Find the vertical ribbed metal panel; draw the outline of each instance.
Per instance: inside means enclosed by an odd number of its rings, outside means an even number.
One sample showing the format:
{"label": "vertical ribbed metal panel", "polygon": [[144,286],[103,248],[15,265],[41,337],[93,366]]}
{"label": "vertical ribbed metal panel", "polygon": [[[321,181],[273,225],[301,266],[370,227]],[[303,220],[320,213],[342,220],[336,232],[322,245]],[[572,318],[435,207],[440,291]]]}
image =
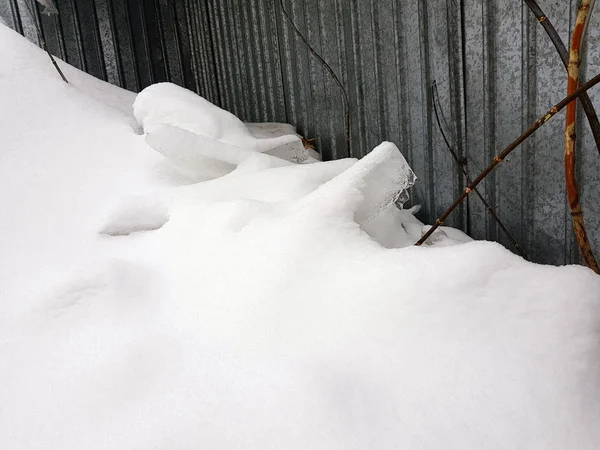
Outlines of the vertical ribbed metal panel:
{"label": "vertical ribbed metal panel", "polygon": [[[420,178],[412,196],[423,205],[422,219],[432,221],[460,192],[465,182],[446,149],[433,112],[431,85],[436,80],[448,134],[473,175],[482,170],[499,150],[566,93],[566,74],[555,51],[540,25],[520,0],[445,0],[413,2],[390,0],[284,0],[284,4],[300,30],[338,73],[350,96],[352,127],[352,156],[360,157],[384,139],[397,143]],[[326,159],[346,157],[343,102],[336,84],[293,32],[283,16],[278,0],[56,0],[59,17],[40,16],[37,4],[31,11],[24,0],[0,0],[0,15],[7,24],[39,45],[38,25],[51,51],[75,66],[112,83],[137,92],[154,82],[171,81],[193,90],[248,121],[288,121],[308,138],[317,138],[317,146]],[[535,261],[552,263],[579,262],[565,198],[563,158],[564,113],[540,130],[481,185],[481,190]],[[580,114],[577,149],[583,208],[595,251],[600,253],[600,159],[584,117]],[[452,215],[449,224],[466,229],[473,237],[508,242],[476,197],[471,199]],[[578,1],[538,1],[568,44]],[[600,14],[597,10],[589,30],[581,73],[587,79],[600,71]],[[600,94],[591,91],[592,102],[600,103]]]}
{"label": "vertical ribbed metal panel", "polygon": [[19,15],[18,6],[16,0],[10,0],[6,1],[0,1],[0,16],[6,24],[13,29],[21,33],[23,32],[21,24],[20,13]]}

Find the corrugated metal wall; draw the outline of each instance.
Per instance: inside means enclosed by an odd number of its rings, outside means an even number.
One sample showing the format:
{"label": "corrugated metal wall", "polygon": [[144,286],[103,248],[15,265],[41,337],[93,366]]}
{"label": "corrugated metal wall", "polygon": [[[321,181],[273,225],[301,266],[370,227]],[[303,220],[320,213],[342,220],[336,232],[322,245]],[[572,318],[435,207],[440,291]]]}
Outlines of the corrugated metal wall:
{"label": "corrugated metal wall", "polygon": [[[351,100],[352,156],[362,156],[384,139],[397,143],[420,178],[412,196],[424,206],[422,219],[432,222],[460,192],[465,183],[446,149],[434,117],[430,86],[435,79],[439,88],[441,103],[453,142],[474,175],[486,166],[496,152],[517,136],[524,127],[566,94],[566,73],[547,36],[521,0],[442,0],[413,2],[392,0],[283,0],[294,21],[342,79]],[[23,0],[0,0],[0,18],[33,41],[40,42],[33,21],[39,22],[51,52],[91,74],[134,91],[158,81],[170,81],[188,87],[247,121],[285,121],[295,124],[306,137],[315,138],[325,158],[345,157],[343,104],[338,89],[286,23],[277,0],[56,0],[59,17],[31,16]],[[565,198],[563,159],[563,114],[548,124],[487,179],[482,190],[534,261],[560,264],[579,261]],[[600,253],[600,160],[583,116],[579,123],[579,168],[586,219],[596,253]],[[508,243],[477,199],[472,197],[451,219],[450,224],[467,230],[472,236]],[[554,23],[564,41],[568,43],[577,8],[576,0],[539,0],[539,4]],[[591,21],[582,71],[584,78],[600,72],[600,10]],[[598,94],[591,92],[592,101],[600,106]]]}

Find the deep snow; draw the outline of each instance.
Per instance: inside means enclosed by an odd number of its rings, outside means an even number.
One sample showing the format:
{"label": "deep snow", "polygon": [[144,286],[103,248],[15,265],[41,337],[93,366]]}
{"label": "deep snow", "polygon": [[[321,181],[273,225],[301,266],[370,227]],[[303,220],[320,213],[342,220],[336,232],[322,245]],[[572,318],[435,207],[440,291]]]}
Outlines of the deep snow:
{"label": "deep snow", "polygon": [[[466,449],[597,449],[600,445],[600,279],[587,269],[575,266],[558,268],[527,263],[494,242],[465,242],[462,233],[446,228],[433,247],[411,247],[423,226],[410,212],[397,210],[391,202],[407,172],[401,154],[389,143],[361,160],[293,165],[288,148],[256,157],[266,144],[239,137],[245,130],[229,116],[239,133],[229,141],[202,128],[184,127],[180,111],[202,115],[203,102],[184,101],[167,116],[161,114],[171,94],[147,108],[148,117],[135,114],[148,134],[139,136],[131,107],[136,97],[60,63],[72,85],[63,84],[43,52],[0,24],[0,200],[3,216],[0,226],[0,449],[338,449]],[[231,159],[226,170],[205,170],[202,162],[187,174],[180,155],[220,158],[208,138]],[[166,158],[149,146],[168,146]],[[255,125],[253,138],[263,136]]]}

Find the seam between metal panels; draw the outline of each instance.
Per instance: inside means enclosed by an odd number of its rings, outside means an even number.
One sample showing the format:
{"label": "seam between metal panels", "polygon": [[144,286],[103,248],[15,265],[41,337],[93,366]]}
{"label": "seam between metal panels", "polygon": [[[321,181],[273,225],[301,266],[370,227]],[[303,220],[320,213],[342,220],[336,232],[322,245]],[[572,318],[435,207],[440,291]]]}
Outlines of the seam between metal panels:
{"label": "seam between metal panels", "polygon": [[9,4],[11,9],[11,14],[13,18],[13,22],[17,28],[16,31],[17,31],[21,34],[23,34],[23,28],[21,18],[21,16],[19,12],[19,7],[17,1],[18,0],[9,0]]}
{"label": "seam between metal panels", "polygon": [[216,91],[215,93],[216,95],[215,103],[222,106],[222,99],[220,81],[218,76],[217,76],[215,68],[217,61],[215,46],[214,40],[211,32],[209,31],[213,29],[213,22],[211,18],[209,2],[211,0],[205,0],[205,4],[207,13],[207,21],[209,32],[204,35],[208,37],[211,60],[213,61],[213,65],[214,77],[213,77],[215,85]]}
{"label": "seam between metal panels", "polygon": [[[305,116],[306,120],[305,129],[307,130],[307,134],[313,136],[317,133],[313,129],[316,125],[314,119],[313,108],[309,105],[314,101],[315,95],[314,79],[313,76],[315,63],[308,49],[299,39],[294,33],[294,38],[297,45],[299,44],[306,59],[307,74],[306,81],[304,88],[307,93],[306,97],[308,101],[305,104]],[[310,40],[310,24],[308,20],[308,16],[306,10],[306,1],[300,1],[301,17],[294,17],[295,23],[300,24],[302,32]]]}
{"label": "seam between metal panels", "polygon": [[[236,25],[236,21],[235,14],[230,14],[222,9],[221,12],[221,20],[227,24],[227,31],[226,36],[230,36],[232,61],[235,62],[231,71],[231,75],[238,93],[244,92],[244,89],[241,75],[242,67],[240,56],[238,32],[238,28]],[[249,108],[247,104],[247,97],[246,95],[235,98],[234,96],[234,102],[236,114],[240,117],[246,115]],[[228,0],[227,4],[230,12],[232,11],[231,0]],[[230,16],[229,20],[225,19]]]}
{"label": "seam between metal panels", "polygon": [[84,49],[79,16],[78,8],[75,0],[71,0],[70,2],[74,16],[73,21],[76,38],[77,45],[81,63],[81,68],[83,71],[87,71],[88,67],[87,61],[84,54]]}
{"label": "seam between metal panels", "polygon": [[275,83],[273,70],[276,63],[276,53],[272,53],[270,50],[272,46],[271,42],[272,32],[272,24],[270,20],[270,15],[265,2],[259,0],[257,8],[258,11],[257,24],[260,31],[260,41],[261,45],[260,50],[265,60],[265,77],[263,86],[266,90],[265,95],[266,99],[267,109],[264,113],[267,121],[271,120],[275,120],[278,115],[277,98],[280,92],[275,88]]}
{"label": "seam between metal panels", "polygon": [[94,0],[90,5],[90,13],[92,17],[92,21],[96,26],[92,28],[92,33],[94,37],[94,45],[98,53],[98,63],[100,72],[104,81],[107,79],[107,74],[105,62],[104,51],[101,40],[98,27],[97,28],[98,21],[98,17],[96,11],[96,6]]}
{"label": "seam between metal panels", "polygon": [[[333,87],[329,86],[327,73],[321,65],[316,63],[314,59],[311,57],[311,65],[314,69],[315,81],[313,84],[318,89],[317,77],[321,79],[322,87],[322,94],[324,98],[324,104],[329,106]],[[324,27],[322,23],[321,5],[321,1],[319,0],[314,2],[315,4],[317,15],[316,21],[312,21],[317,24],[317,31],[315,34],[316,38],[311,41],[314,48],[327,60],[325,53],[325,45],[324,47],[325,38],[323,34]],[[329,125],[328,136],[325,138],[321,138],[321,152],[324,153],[327,147],[327,159],[331,159],[331,135],[335,135],[335,129],[330,125],[331,109],[327,115],[327,120],[322,122]]]}
{"label": "seam between metal panels", "polygon": [[[174,3],[169,1],[167,4],[168,13],[172,21],[172,25],[174,45],[172,47],[176,54],[175,56],[178,63],[179,79],[181,84],[185,85],[185,71],[181,46],[181,37],[176,7]],[[168,73],[167,76],[173,82],[173,75]],[[165,54],[170,50],[165,45]],[[171,59],[169,56],[169,67]]]}
{"label": "seam between metal panels", "polygon": [[379,126],[378,134],[379,136],[379,141],[385,139],[387,134],[387,122],[388,120],[384,104],[385,100],[385,92],[383,84],[381,80],[381,49],[380,34],[376,22],[378,15],[377,1],[371,1],[371,7],[370,11],[372,20],[371,21],[371,33],[373,41],[374,74],[377,91],[377,101],[380,119],[377,122]]}
{"label": "seam between metal panels", "polygon": [[267,76],[265,73],[265,66],[268,66],[266,55],[263,54],[262,35],[262,27],[259,26],[259,20],[257,16],[257,9],[256,0],[251,0],[250,7],[248,24],[249,36],[252,38],[248,39],[249,46],[253,48],[253,61],[263,61],[253,65],[253,79],[257,78],[257,88],[255,97],[257,104],[262,105],[254,119],[265,123],[269,108],[269,95],[268,90],[265,90]]}
{"label": "seam between metal panels", "polygon": [[170,71],[170,61],[167,54],[167,49],[165,37],[164,32],[163,17],[159,2],[155,2],[154,7],[154,11],[156,19],[157,25],[158,35],[162,57],[162,64],[164,68],[165,76],[165,80],[171,81],[169,73]]}
{"label": "seam between metal panels", "polygon": [[[101,2],[97,1],[93,2],[97,20],[96,23],[99,29],[100,27],[100,17],[105,13],[108,23],[104,25],[108,27],[109,34],[108,43],[104,33],[99,31],[99,45],[103,50],[103,57],[105,68],[106,81],[113,83],[114,82],[119,85],[123,85],[123,80],[121,76],[119,67],[120,61],[118,53],[118,46],[115,28],[115,22],[112,10],[112,0],[105,0]],[[111,57],[107,58],[107,54],[104,50],[105,46],[107,48],[112,46],[113,51],[111,56],[114,63],[114,70],[109,70],[109,64],[106,63]]]}
{"label": "seam between metal panels", "polygon": [[[344,27],[344,20],[340,9],[341,7],[340,0],[334,0],[335,20],[336,23],[335,30],[337,36],[336,43],[336,52],[340,78],[349,96],[350,93],[349,84],[348,63],[344,57],[344,50],[346,46],[346,37]],[[337,137],[332,142],[332,159],[337,159],[341,157],[350,157],[351,154],[346,153],[345,142],[339,143]],[[349,108],[348,114],[352,117],[352,110],[356,107],[350,99],[349,100],[348,108]],[[351,145],[352,143],[352,129],[350,131]],[[333,121],[330,127],[333,127]],[[340,151],[343,152],[340,156]],[[332,117],[330,120],[334,120]]]}
{"label": "seam between metal panels", "polygon": [[[210,100],[211,95],[209,83],[206,75],[206,71],[203,68],[203,61],[208,60],[206,53],[205,43],[202,38],[193,40],[196,44],[195,47],[196,51],[194,61],[194,69],[198,74],[198,83],[197,91],[204,97]],[[191,29],[196,36],[202,36],[202,30],[200,16],[200,6],[197,1],[192,0],[192,5],[190,5],[190,12],[192,28]]]}
{"label": "seam between metal panels", "polygon": [[[465,68],[465,46],[464,37],[465,35],[464,26],[463,0],[453,0],[454,9],[452,11],[454,18],[453,41],[458,53],[458,61],[454,60],[453,64],[460,73],[453,78],[456,84],[454,97],[456,102],[456,109],[457,135],[456,147],[461,158],[467,158],[466,144],[467,146],[466,125],[467,108],[466,93]],[[469,214],[469,203],[461,204],[459,224],[463,231],[467,231]],[[455,179],[457,180],[457,197],[462,192],[467,182],[462,172],[458,167],[453,165],[456,171]]]}
{"label": "seam between metal panels", "polygon": [[[455,66],[456,61],[455,52],[459,50],[455,47],[454,36],[454,28],[457,24],[454,8],[458,4],[452,0],[446,0],[446,6],[445,17],[446,25],[445,29],[448,53],[448,72],[449,92],[448,92],[450,103],[449,107],[451,132],[455,150],[460,158],[464,157],[462,142],[461,120],[460,116],[461,104],[460,91],[460,80],[457,80],[455,71],[461,69]],[[464,180],[463,174],[456,164],[451,163],[448,168],[453,189],[452,199],[458,197],[463,191],[462,187]],[[458,223],[454,225],[464,229],[464,217],[465,205],[464,202],[457,208]],[[432,95],[432,102],[436,101]]]}
{"label": "seam between metal panels", "polygon": [[352,55],[354,63],[354,68],[356,76],[355,90],[356,100],[356,104],[361,106],[357,109],[355,118],[358,130],[359,142],[359,150],[353,149],[353,156],[361,158],[364,154],[367,144],[366,139],[367,139],[365,123],[364,111],[364,95],[363,86],[362,61],[360,49],[360,40],[358,22],[359,24],[357,5],[357,0],[352,0],[350,9],[351,25],[352,47]]}
{"label": "seam between metal panels", "polygon": [[[482,16],[483,26],[483,56],[484,113],[484,144],[487,151],[486,155],[489,161],[495,156],[495,139],[496,135],[495,118],[495,96],[494,91],[495,85],[494,50],[495,41],[493,37],[492,23],[493,21],[493,6],[485,1],[482,1],[483,12]],[[486,186],[487,199],[493,209],[500,213],[497,208],[496,177],[494,172],[487,177]],[[497,230],[495,224],[491,222],[486,213],[485,218],[487,235],[497,239]]]}
{"label": "seam between metal panels", "polygon": [[213,58],[215,65],[214,69],[216,80],[217,90],[219,94],[219,106],[225,109],[231,109],[230,90],[226,84],[227,77],[226,70],[227,63],[223,63],[228,52],[224,51],[218,51],[217,48],[219,48],[224,39],[222,39],[222,25],[218,19],[217,6],[215,5],[213,0],[208,0],[207,5],[209,17],[214,17],[214,20],[210,21],[210,35],[212,46]]}
{"label": "seam between metal panels", "polygon": [[435,193],[432,187],[432,182],[434,170],[433,163],[432,132],[431,109],[431,95],[429,89],[429,82],[428,75],[431,71],[429,45],[429,35],[428,24],[429,16],[426,2],[420,2],[418,10],[419,19],[419,29],[421,45],[421,60],[424,64],[421,68],[421,89],[425,94],[425,101],[421,106],[423,115],[425,119],[426,126],[423,130],[423,140],[425,144],[425,154],[427,161],[427,172],[424,177],[429,187],[429,194],[430,208],[429,215],[430,221],[433,221],[437,215],[435,199]]}
{"label": "seam between metal panels", "polygon": [[[522,110],[521,125],[522,130],[526,126],[530,113],[528,95],[523,95],[528,93],[530,88],[529,81],[529,52],[528,47],[530,30],[529,27],[529,13],[523,1],[521,5],[521,11],[523,27],[522,26],[521,49],[522,60],[521,64],[523,68],[521,86],[521,112]],[[524,142],[523,147],[524,155],[521,160],[521,189],[520,216],[521,238],[519,243],[523,248],[526,253],[528,253],[528,239],[522,239],[525,233],[529,234],[526,225],[526,219],[527,211],[526,204],[529,200],[527,179],[529,174],[528,162],[530,157],[530,144]]]}
{"label": "seam between metal panels", "polygon": [[400,149],[405,152],[408,160],[413,162],[414,156],[412,142],[412,125],[409,119],[403,117],[403,113],[409,110],[409,99],[405,74],[406,70],[406,45],[402,30],[402,5],[398,2],[393,2],[394,28],[394,44],[396,51],[394,52],[396,72],[396,78],[395,76],[398,108],[398,116],[396,119],[399,123],[401,128],[400,137],[402,142],[399,142]]}
{"label": "seam between metal panels", "polygon": [[[130,25],[128,32],[129,41],[131,48],[131,52],[134,71],[134,80],[136,87],[137,91],[141,90],[141,81],[137,67],[138,67],[138,57],[135,50],[135,46],[134,42],[133,33]],[[124,8],[124,13],[126,16],[126,20],[129,25],[131,23],[130,16],[129,2],[127,2]]]}
{"label": "seam between metal panels", "polygon": [[[466,159],[467,157],[467,165],[469,160],[469,141],[466,134],[469,126],[468,120],[467,107],[468,103],[467,74],[468,69],[467,64],[466,50],[467,46],[466,39],[466,28],[465,5],[465,0],[460,0],[459,4],[460,6],[461,41],[462,55],[462,74],[463,92],[462,99],[464,107],[464,114],[463,118],[465,133],[465,138],[463,142],[463,154]],[[469,195],[465,206],[466,214],[465,226],[467,235],[471,235],[472,231],[471,216],[471,199]]]}
{"label": "seam between metal panels", "polygon": [[288,94],[286,90],[284,63],[286,61],[283,38],[282,33],[282,27],[283,25],[280,20],[282,12],[279,10],[280,6],[278,0],[272,0],[274,5],[275,19],[275,24],[277,36],[277,50],[280,56],[280,73],[282,82],[283,98],[284,110],[286,121],[291,123],[292,121],[290,114],[288,98]]}
{"label": "seam between metal panels", "polygon": [[[193,72],[195,87],[196,85],[195,91],[201,94],[200,85],[200,75],[196,69],[198,65],[196,59],[197,61],[197,40],[191,39],[190,51],[191,55],[191,62],[194,69]],[[194,27],[193,15],[191,12],[190,0],[185,0],[185,7],[188,35],[191,37],[196,31]]]}
{"label": "seam between metal panels", "polygon": [[[231,16],[230,25],[233,29],[231,30],[229,35],[232,39],[234,55],[237,63],[236,66],[237,70],[236,79],[239,92],[246,92],[246,87],[243,78],[246,72],[246,65],[241,47],[243,40],[243,36],[241,32],[241,26],[238,19],[240,13],[229,1],[228,4],[230,6]],[[250,111],[250,107],[247,95],[243,95],[238,103],[240,106],[238,111],[238,115],[243,118],[249,117]],[[223,16],[226,17],[227,13]]]}
{"label": "seam between metal panels", "polygon": [[[151,59],[151,49],[149,45],[147,30],[145,24],[146,20],[144,8],[144,3],[139,3],[137,8],[141,16],[143,22],[140,28],[141,30],[143,46],[148,56],[147,65],[148,72],[150,76],[150,82],[155,83],[156,78],[155,73]],[[135,54],[135,43],[133,46]],[[129,6],[132,2],[127,2]]]}
{"label": "seam between metal panels", "polygon": [[[262,84],[261,88],[265,90],[263,95],[265,108],[262,112],[265,121],[269,121],[269,118],[275,117],[276,113],[276,105],[275,98],[276,92],[273,83],[271,70],[273,66],[271,53],[269,50],[269,27],[267,21],[268,14],[264,11],[264,2],[260,1],[256,4],[255,13],[253,16],[255,23],[255,28],[258,38],[257,42],[259,43],[258,50],[261,59],[264,59],[264,65]],[[263,66],[263,64],[258,64],[259,68]]]}
{"label": "seam between metal panels", "polygon": [[[537,74],[535,66],[531,64],[536,58],[537,32],[540,25],[523,2],[522,10],[524,29],[524,36],[522,40],[522,54],[524,70],[521,94],[524,104],[522,108],[523,114],[522,128],[524,129],[537,118],[537,96],[535,89],[537,82]],[[524,145],[523,149],[521,187],[521,211],[520,224],[522,232],[520,244],[525,252],[530,255],[531,251],[530,243],[534,238],[533,214],[529,205],[533,204],[533,197],[535,180],[534,175],[536,148],[534,140],[528,140]]]}
{"label": "seam between metal panels", "polygon": [[[96,42],[96,46],[98,50],[98,54],[100,67],[103,74],[104,81],[106,81],[108,77],[106,65],[106,61],[100,35],[100,32],[97,26],[93,28]],[[94,23],[97,25],[98,23],[98,18],[96,9],[95,0],[91,8]]]}
{"label": "seam between metal panels", "polygon": [[62,28],[62,27],[59,16],[55,16],[54,19],[54,24],[57,30],[57,32],[59,43],[61,54],[61,58],[65,61],[67,61],[66,43],[65,44],[64,34]]}
{"label": "seam between metal panels", "polygon": [[274,65],[273,70],[275,78],[275,83],[278,93],[278,97],[276,106],[279,111],[278,115],[279,119],[278,120],[288,121],[287,105],[284,87],[284,82],[283,63],[281,51],[282,43],[280,37],[279,22],[277,14],[277,2],[267,0],[266,5],[267,5],[268,17],[271,24],[271,29],[275,31],[271,37],[271,44],[276,51],[274,53]]}
{"label": "seam between metal panels", "polygon": [[117,22],[113,4],[113,0],[107,0],[107,4],[108,12],[110,19],[110,26],[112,38],[115,45],[115,63],[117,70],[117,76],[119,80],[119,84],[122,88],[125,83],[125,76],[122,61],[121,55],[119,51],[119,41],[115,26]]}
{"label": "seam between metal panels", "polygon": [[46,42],[46,38],[42,24],[39,8],[38,4],[36,0],[24,0],[29,2],[31,7],[32,15],[33,15],[32,20],[36,23],[36,27],[39,31],[38,39],[42,39]]}

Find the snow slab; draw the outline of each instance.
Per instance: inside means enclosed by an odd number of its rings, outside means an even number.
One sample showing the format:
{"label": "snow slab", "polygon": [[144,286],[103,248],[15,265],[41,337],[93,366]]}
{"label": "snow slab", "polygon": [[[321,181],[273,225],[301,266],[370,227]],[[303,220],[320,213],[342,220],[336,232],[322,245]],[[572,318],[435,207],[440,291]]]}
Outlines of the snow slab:
{"label": "snow slab", "polygon": [[214,105],[205,99],[186,89],[171,83],[157,83],[146,88],[137,96],[134,105],[134,115],[146,136],[146,143],[167,158],[181,173],[198,181],[203,181],[228,174],[240,166],[240,170],[251,171],[283,166],[289,163],[306,163],[318,161],[304,148],[301,138],[290,125],[280,124],[245,124],[234,115]]}
{"label": "snow slab", "polygon": [[3,93],[0,111],[0,281],[0,446],[3,450],[136,449],[516,449],[597,449],[600,445],[600,278],[584,267],[550,267],[528,263],[493,242],[470,242],[456,230],[445,229],[428,248],[411,246],[424,227],[409,210],[398,210],[393,203],[405,167],[393,144],[383,144],[365,159],[266,168],[261,162],[237,166],[223,177],[199,183],[185,176],[135,132],[131,109],[135,95],[107,85],[59,62],[71,83],[63,84],[44,53],[4,26],[0,26],[0,87]]}

